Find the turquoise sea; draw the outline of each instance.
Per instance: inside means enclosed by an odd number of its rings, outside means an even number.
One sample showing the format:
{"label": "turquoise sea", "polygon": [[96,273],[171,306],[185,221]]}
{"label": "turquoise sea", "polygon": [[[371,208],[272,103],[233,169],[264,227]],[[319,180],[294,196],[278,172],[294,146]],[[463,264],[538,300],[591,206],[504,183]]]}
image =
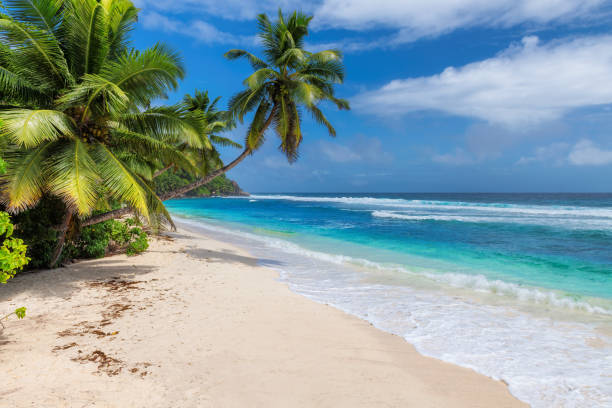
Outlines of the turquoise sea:
{"label": "turquoise sea", "polygon": [[320,302],[327,303],[372,322],[375,326],[405,338],[424,354],[467,367],[508,383],[512,394],[535,407],[612,407],[612,194],[259,194],[243,198],[184,199],[166,203],[176,220],[213,233],[217,237],[246,248],[265,265],[277,269],[291,289]]}

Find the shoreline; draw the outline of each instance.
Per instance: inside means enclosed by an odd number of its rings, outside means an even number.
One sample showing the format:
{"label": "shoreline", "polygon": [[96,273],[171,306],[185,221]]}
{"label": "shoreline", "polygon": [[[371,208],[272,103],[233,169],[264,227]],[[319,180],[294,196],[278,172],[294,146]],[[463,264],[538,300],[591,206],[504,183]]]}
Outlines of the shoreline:
{"label": "shoreline", "polygon": [[155,240],[146,254],[129,258],[124,255],[79,262],[60,269],[18,275],[12,282],[0,288],[0,312],[16,305],[28,307],[28,316],[22,321],[10,320],[0,338],[0,365],[5,373],[0,398],[11,406],[20,407],[36,403],[48,406],[87,406],[94,403],[102,407],[140,406],[230,406],[325,406],[512,407],[526,406],[511,395],[504,384],[467,369],[424,356],[403,339],[375,328],[365,321],[292,292],[286,284],[279,282],[277,272],[257,264],[258,260],[242,250],[181,226],[179,232],[168,234],[171,238]]}

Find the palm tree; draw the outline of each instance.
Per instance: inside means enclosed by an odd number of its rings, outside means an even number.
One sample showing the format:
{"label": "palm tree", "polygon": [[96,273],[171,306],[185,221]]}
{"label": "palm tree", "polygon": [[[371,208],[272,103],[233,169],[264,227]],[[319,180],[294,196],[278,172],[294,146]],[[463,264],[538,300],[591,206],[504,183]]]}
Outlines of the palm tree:
{"label": "palm tree", "polygon": [[328,101],[334,104],[340,109],[349,109],[348,102],[334,96],[334,85],[344,83],[344,70],[341,51],[329,50],[313,53],[304,50],[304,39],[308,34],[308,25],[313,17],[297,12],[285,17],[279,9],[278,21],[272,23],[266,14],[258,15],[259,35],[262,42],[264,58],[262,59],[247,51],[234,49],[227,52],[224,56],[231,60],[244,57],[248,60],[255,71],[244,82],[246,89],[233,96],[229,104],[232,116],[242,122],[248,113],[255,112],[247,133],[243,152],[232,162],[210,173],[193,183],[162,196],[162,200],[174,198],[209,182],[217,176],[230,170],[260,147],[263,143],[265,133],[272,124],[280,142],[280,148],[291,163],[298,158],[298,150],[302,140],[300,107],[307,110],[317,122],[326,127],[332,137],[337,133],[319,107],[321,102]]}
{"label": "palm tree", "polygon": [[161,43],[142,52],[129,48],[129,35],[137,19],[137,10],[129,0],[4,0],[6,15],[0,15],[0,134],[9,171],[0,179],[0,198],[9,211],[16,212],[32,207],[47,193],[63,199],[66,210],[51,266],[58,262],[69,226],[88,216],[95,209],[104,208],[109,201],[124,203],[151,222],[171,221],[166,209],[150,187],[147,165],[171,162],[188,166],[190,161],[175,145],[179,141],[201,146],[200,130],[196,119],[185,120],[185,112],[162,108],[147,109],[153,99],[165,96],[168,90],[175,89],[184,72],[179,56]]}
{"label": "palm tree", "polygon": [[[202,177],[224,166],[216,146],[242,148],[240,144],[218,134],[232,129],[235,125],[229,112],[217,110],[217,106],[220,96],[211,101],[207,91],[202,92],[196,89],[194,96],[186,94],[181,103],[172,106],[157,108],[158,112],[167,112],[186,121],[194,121],[193,127],[200,130],[198,143],[194,143],[191,139],[175,143],[175,148],[181,152],[189,161],[175,162],[171,160],[161,161],[154,157],[150,158],[144,158],[130,153],[130,159],[137,161],[146,179],[154,179],[170,169],[182,169],[197,177]],[[123,216],[131,212],[132,208],[124,207],[93,216],[83,221],[82,225],[87,226]]]}

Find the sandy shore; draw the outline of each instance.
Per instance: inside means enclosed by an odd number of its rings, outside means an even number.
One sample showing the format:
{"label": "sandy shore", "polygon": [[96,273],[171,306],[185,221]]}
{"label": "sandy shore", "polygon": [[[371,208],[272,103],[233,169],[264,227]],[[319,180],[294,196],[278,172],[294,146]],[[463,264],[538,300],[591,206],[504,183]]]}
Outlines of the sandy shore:
{"label": "sandy shore", "polygon": [[152,243],[150,251],[138,257],[116,256],[100,260],[82,261],[58,270],[20,274],[8,284],[0,287],[0,314],[21,305],[28,307],[28,317],[22,321],[11,320],[0,334],[0,407],[428,407],[514,407],[525,406],[510,395],[505,385],[465,369],[422,356],[402,339],[373,328],[366,322],[325,305],[318,304],[296,294],[275,280],[276,272],[256,265],[256,259],[228,244],[184,230]]}

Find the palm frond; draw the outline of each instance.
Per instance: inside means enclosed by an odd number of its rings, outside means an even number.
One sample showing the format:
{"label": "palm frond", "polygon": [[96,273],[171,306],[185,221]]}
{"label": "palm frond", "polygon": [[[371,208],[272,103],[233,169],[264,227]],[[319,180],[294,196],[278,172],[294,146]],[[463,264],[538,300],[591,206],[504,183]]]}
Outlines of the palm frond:
{"label": "palm frond", "polygon": [[75,81],[69,72],[66,60],[62,51],[57,41],[52,34],[14,20],[0,19],[0,39],[11,48],[15,65],[20,67],[22,77],[28,78],[36,86],[48,88],[54,84],[60,88]]}
{"label": "palm frond", "polygon": [[7,138],[17,145],[27,148],[34,147],[44,142],[50,141],[54,141],[64,136],[70,137],[74,137],[77,131],[74,121],[68,116],[61,111],[51,110],[41,110],[14,109],[10,110],[0,110],[0,118],[2,121],[0,128],[0,136]]}
{"label": "palm frond", "polygon": [[61,198],[67,206],[80,216],[86,216],[95,208],[99,197],[98,188],[100,179],[94,159],[90,156],[88,145],[79,139],[63,142],[61,148],[57,149],[50,158],[47,171],[49,175],[48,189],[53,194]]}
{"label": "palm frond", "polygon": [[258,108],[249,127],[245,143],[248,148],[252,151],[256,150],[262,145],[265,140],[265,133],[264,124],[266,121],[269,114],[274,114],[275,110],[270,113],[270,104],[266,101],[262,101],[258,107]]}
{"label": "palm frond", "polygon": [[105,8],[96,0],[65,0],[65,8],[62,27],[65,45],[70,62],[73,75],[78,78],[85,74],[97,74],[105,61],[110,45],[109,41],[108,18]]}
{"label": "palm frond", "polygon": [[153,136],[160,140],[170,143],[180,142],[196,148],[200,148],[204,145],[200,135],[205,131],[206,126],[201,117],[185,111],[178,106],[167,106],[163,107],[153,108],[143,112],[128,113],[117,116],[118,122],[126,129],[132,131]]}
{"label": "palm frond", "polygon": [[116,61],[106,64],[101,72],[102,76],[121,88],[137,106],[145,107],[150,105],[151,100],[165,96],[167,91],[176,89],[178,85],[177,80],[184,78],[184,69],[179,55],[162,44],[157,45],[142,52],[132,51],[119,57]]}
{"label": "palm frond", "polygon": [[99,75],[91,74],[85,74],[80,83],[72,87],[70,91],[65,94],[56,100],[56,105],[58,109],[65,110],[75,107],[83,107],[80,121],[86,121],[91,115],[106,116],[110,114],[117,114],[125,111],[130,103],[129,95],[116,84]]}
{"label": "palm frond", "polygon": [[26,149],[14,148],[3,152],[3,156],[7,163],[7,171],[5,175],[0,176],[0,188],[2,192],[1,198],[3,203],[10,212],[18,212],[34,206],[43,195],[47,181],[47,175],[44,169],[44,163],[47,157],[53,142],[46,142],[32,149]]}
{"label": "palm frond", "polygon": [[41,30],[45,30],[50,33],[54,33],[58,26],[60,21],[60,11],[63,1],[61,0],[3,0],[9,13],[14,19],[30,24]]}
{"label": "palm frond", "polygon": [[215,135],[210,135],[209,137],[212,143],[218,146],[225,147],[232,147],[240,149],[243,148],[241,147],[243,146],[228,138]]}
{"label": "palm frond", "polygon": [[147,218],[150,216],[147,193],[142,186],[142,182],[136,174],[130,170],[128,166],[124,163],[107,147],[101,144],[97,144],[93,153],[92,153],[96,160],[100,173],[103,175],[102,180],[103,185],[107,188],[112,198],[120,202],[128,203],[134,209]]}
{"label": "palm frond", "polygon": [[110,49],[110,56],[115,58],[126,52],[128,46],[128,42],[131,34],[138,19],[138,9],[135,8],[131,1],[127,0],[102,0],[101,3],[106,9],[109,21],[110,35],[109,45]]}
{"label": "palm frond", "polygon": [[115,130],[113,133],[114,142],[119,146],[115,149],[119,151],[125,150],[139,154],[143,157],[150,157],[155,156],[165,165],[174,164],[188,171],[197,172],[197,170],[192,162],[180,151],[174,145],[167,143],[146,135],[135,132],[127,131],[119,131]]}
{"label": "palm frond", "polygon": [[254,69],[258,69],[265,68],[268,66],[264,61],[247,51],[239,49],[234,49],[227,51],[224,55],[224,57],[229,60],[232,60],[240,58],[246,58]]}
{"label": "palm frond", "polygon": [[271,69],[267,68],[262,68],[252,73],[248,78],[243,81],[244,85],[249,87],[252,90],[256,90],[260,88],[264,85],[267,80],[271,79],[275,79],[279,77],[278,73]]}
{"label": "palm frond", "polygon": [[336,136],[336,132],[334,128],[328,120],[320,109],[316,106],[312,105],[313,106],[308,106],[307,108],[311,113],[314,119],[320,124],[326,127],[328,130],[330,136],[334,137]]}

